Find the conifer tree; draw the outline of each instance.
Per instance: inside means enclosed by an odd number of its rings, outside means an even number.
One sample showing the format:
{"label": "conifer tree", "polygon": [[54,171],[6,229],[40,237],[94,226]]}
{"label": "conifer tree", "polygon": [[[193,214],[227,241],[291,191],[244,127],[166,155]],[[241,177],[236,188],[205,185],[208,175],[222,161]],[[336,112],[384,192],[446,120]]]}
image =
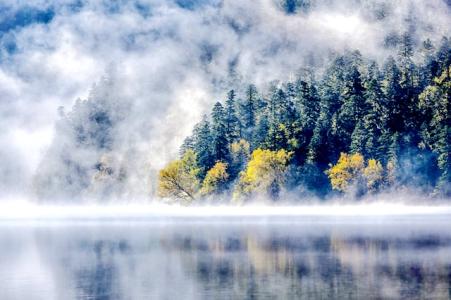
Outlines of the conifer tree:
{"label": "conifer tree", "polygon": [[241,108],[242,130],[242,134],[245,139],[251,141],[253,138],[253,131],[256,124],[256,105],[257,107],[258,93],[255,85],[250,84],[247,88],[244,102]]}
{"label": "conifer tree", "polygon": [[[313,189],[316,194],[323,195],[333,188],[344,191],[354,185],[358,187],[358,193],[375,192],[382,189],[414,186],[425,191],[432,191],[431,186],[435,187],[435,193],[447,197],[451,195],[450,96],[450,71],[451,55],[449,39],[444,38],[437,52],[430,41],[425,41],[419,53],[425,60],[419,65],[413,60],[415,44],[410,31],[402,36],[396,58],[388,57],[381,71],[375,62],[363,59],[359,52],[349,52],[337,57],[327,69],[320,81],[315,81],[312,71],[307,70],[294,82],[273,82],[266,97],[259,97],[255,86],[249,84],[239,107],[239,119],[237,115],[235,91],[228,92],[225,109],[219,102],[214,105],[210,123],[205,116],[195,128],[191,137],[186,138],[181,148],[182,156],[188,152],[196,156],[196,179],[204,179],[207,171],[211,171],[204,183],[203,193],[207,194],[228,189],[239,178],[235,191],[275,195],[286,186],[301,191],[300,185]],[[289,176],[287,181],[262,180],[267,169],[273,167],[271,160],[249,158],[249,152],[271,155],[278,153],[289,153],[283,167]],[[348,166],[352,162],[359,157],[359,172],[354,173]]]}
{"label": "conifer tree", "polygon": [[212,167],[215,162],[211,145],[212,135],[209,122],[206,115],[204,115],[202,120],[195,128],[193,133],[193,137],[194,143],[192,148],[196,154],[198,165],[202,168],[200,173],[201,177]]}
{"label": "conifer tree", "polygon": [[403,126],[401,110],[402,108],[401,100],[402,102],[402,92],[400,84],[401,76],[400,71],[396,64],[396,62],[393,57],[389,57],[384,66],[382,86],[382,90],[387,101],[387,129],[391,132],[399,132],[403,131],[404,126]]}
{"label": "conifer tree", "polygon": [[226,131],[226,136],[228,143],[232,143],[240,138],[241,136],[239,120],[236,113],[235,102],[235,90],[230,90],[227,97],[225,111],[225,116],[224,120]]}
{"label": "conifer tree", "polygon": [[352,154],[359,153],[365,156],[366,155],[365,151],[365,147],[367,139],[366,132],[364,126],[364,122],[363,120],[359,120],[356,125],[352,134],[351,139],[350,151]]}
{"label": "conifer tree", "polygon": [[351,137],[357,123],[363,116],[364,111],[366,111],[364,96],[364,88],[360,77],[360,73],[354,65],[345,77],[345,86],[341,95],[341,100],[342,104],[333,121],[332,129],[334,137],[334,143],[336,150],[348,152],[348,148],[351,142]]}
{"label": "conifer tree", "polygon": [[227,135],[227,131],[224,108],[221,103],[217,102],[216,103],[213,108],[212,113],[212,138],[211,142],[212,146],[212,152],[214,161],[218,161],[229,162],[229,144]]}
{"label": "conifer tree", "polygon": [[434,79],[434,83],[426,88],[420,95],[419,107],[428,120],[423,123],[422,137],[425,144],[437,154],[438,164],[441,174],[439,179],[438,190],[447,196],[451,195],[451,189],[450,187],[451,181],[451,115],[450,111],[451,107],[451,66],[443,70],[441,76]]}
{"label": "conifer tree", "polygon": [[365,139],[365,143],[361,153],[368,157],[380,159],[382,155],[380,152],[380,138],[382,134],[382,130],[386,127],[388,115],[387,108],[386,109],[387,103],[382,91],[380,84],[380,74],[376,63],[372,62],[368,68],[368,74],[364,84],[365,86],[365,91],[364,96],[366,104],[366,111],[363,119],[363,123]]}
{"label": "conifer tree", "polygon": [[[418,115],[416,109],[416,100],[418,81],[418,75],[413,59],[414,52],[413,49],[413,39],[410,33],[406,32],[402,36],[398,54],[398,58],[400,73],[400,80],[399,84],[401,89],[400,98],[399,100],[401,117],[404,123],[404,128],[405,134],[412,135],[418,126]],[[415,135],[410,143],[413,145],[415,144]]]}

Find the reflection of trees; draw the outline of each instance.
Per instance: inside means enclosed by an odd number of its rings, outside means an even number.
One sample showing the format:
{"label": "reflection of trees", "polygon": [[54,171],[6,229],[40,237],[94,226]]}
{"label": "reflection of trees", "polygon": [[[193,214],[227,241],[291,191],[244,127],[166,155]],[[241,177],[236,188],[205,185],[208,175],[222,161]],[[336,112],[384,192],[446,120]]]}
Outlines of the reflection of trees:
{"label": "reflection of trees", "polygon": [[94,253],[95,259],[92,263],[81,268],[75,271],[74,277],[79,297],[82,298],[86,297],[99,300],[106,299],[119,299],[121,298],[118,279],[118,270],[114,260],[115,255],[124,253],[127,249],[127,244],[123,241],[109,241],[99,240],[89,244],[84,244],[85,249]]}
{"label": "reflection of trees", "polygon": [[450,241],[443,242],[437,237],[424,237],[413,239],[390,239],[363,237],[342,237],[333,233],[329,236],[309,237],[276,236],[260,238],[252,235],[242,235],[238,238],[218,237],[214,239],[186,238],[172,244],[187,255],[183,261],[188,272],[196,274],[200,284],[208,291],[226,291],[236,298],[252,298],[250,294],[264,297],[297,298],[334,298],[347,299],[390,298],[419,299],[431,298],[449,299],[451,291],[451,265],[447,257],[447,263],[436,259],[433,255],[441,246],[448,250],[451,245]]}
{"label": "reflection of trees", "polygon": [[[430,298],[445,299],[451,298],[451,241],[438,236],[408,237],[390,237],[331,232],[310,234],[292,232],[239,230],[233,232],[220,229],[178,228],[149,232],[147,228],[142,233],[125,231],[104,236],[102,231],[87,235],[83,232],[73,234],[65,232],[36,236],[43,266],[51,267],[57,287],[71,289],[70,298],[95,299],[118,299],[134,295],[130,299],[148,296],[152,299],[200,298],[211,299],[252,299],[271,298],[294,299],[375,299],[397,298],[414,299]],[[60,290],[58,295],[69,295],[68,291]]]}

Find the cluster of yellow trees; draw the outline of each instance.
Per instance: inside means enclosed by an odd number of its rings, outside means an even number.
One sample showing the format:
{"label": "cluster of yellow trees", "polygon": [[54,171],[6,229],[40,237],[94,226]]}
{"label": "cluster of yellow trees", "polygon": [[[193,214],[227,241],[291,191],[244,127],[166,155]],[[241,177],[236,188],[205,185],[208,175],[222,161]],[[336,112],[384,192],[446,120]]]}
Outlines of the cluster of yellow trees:
{"label": "cluster of yellow trees", "polygon": [[[200,169],[197,165],[196,160],[196,153],[188,149],[181,159],[170,162],[159,174],[159,184],[158,191],[160,196],[166,198],[177,198],[188,204],[199,197],[220,193],[229,188],[229,181],[228,164],[220,161],[216,162],[214,166],[208,170],[202,182],[199,178]],[[233,193],[234,198],[238,199],[258,193],[269,193],[273,190],[280,190],[284,184],[286,170],[292,154],[283,149],[276,151],[256,149],[249,156],[249,145],[246,141],[242,140],[232,144],[233,161],[237,163],[247,161],[246,167],[239,174]]]}
{"label": "cluster of yellow trees", "polygon": [[241,172],[238,184],[234,192],[234,198],[236,199],[244,196],[248,196],[255,193],[271,193],[280,190],[285,180],[285,175],[292,153],[285,150],[272,151],[270,150],[256,149],[252,154],[251,158],[244,171]]}
{"label": "cluster of yellow trees", "polygon": [[197,165],[195,152],[191,150],[188,150],[181,159],[170,162],[166,167],[159,172],[159,195],[163,197],[176,198],[186,202],[190,202],[195,199],[196,194],[199,189],[200,183],[198,176],[200,169]]}
{"label": "cluster of yellow trees", "polygon": [[[199,197],[203,197],[220,193],[230,188],[229,167],[227,163],[219,161],[208,171],[202,180],[198,179],[201,170],[197,164],[196,152],[188,149],[181,159],[170,162],[159,174],[159,196],[166,198],[176,198],[185,202],[189,203]],[[238,175],[237,181],[233,189],[233,199],[238,200],[252,195],[277,193],[283,188],[286,178],[286,173],[292,154],[284,149],[273,151],[265,149],[255,149],[250,156],[248,143],[242,140],[233,144],[232,149],[233,156],[235,162],[243,161],[247,162],[243,170]],[[346,193],[352,187],[365,185],[369,191],[376,191],[390,179],[390,164],[385,170],[380,162],[374,159],[365,160],[360,153],[351,154],[341,153],[338,162],[326,171],[333,189]]]}
{"label": "cluster of yellow trees", "polygon": [[[368,159],[365,164],[364,156],[359,153],[351,154],[341,153],[340,157],[337,163],[328,170],[326,172],[330,180],[333,189],[345,192],[351,187],[362,183],[366,184],[367,189],[371,191],[376,191],[384,182],[385,177],[384,176],[385,173],[381,163],[374,159]],[[391,169],[389,165],[387,169]]]}

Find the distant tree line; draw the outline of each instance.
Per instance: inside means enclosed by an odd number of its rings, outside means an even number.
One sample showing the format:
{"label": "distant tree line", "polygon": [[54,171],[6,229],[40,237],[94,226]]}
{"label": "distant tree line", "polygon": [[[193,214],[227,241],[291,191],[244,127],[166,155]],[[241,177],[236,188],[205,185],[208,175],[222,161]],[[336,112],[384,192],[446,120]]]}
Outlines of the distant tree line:
{"label": "distant tree line", "polygon": [[397,56],[387,58],[382,66],[365,58],[357,51],[337,56],[319,78],[315,69],[302,69],[294,81],[273,83],[268,91],[260,92],[252,83],[238,96],[235,90],[230,90],[224,102],[215,103],[209,116],[205,115],[181,146],[180,159],[172,162],[159,173],[159,194],[164,197],[173,197],[190,202],[200,197],[231,195],[238,202],[256,195],[263,195],[271,199],[278,199],[283,192],[290,191],[300,197],[310,195],[324,197],[333,193],[351,193],[356,197],[389,189],[414,188],[424,193],[447,197],[451,196],[450,102],[451,41],[445,37],[436,48],[428,39],[415,53],[411,36],[407,33],[402,36]]}

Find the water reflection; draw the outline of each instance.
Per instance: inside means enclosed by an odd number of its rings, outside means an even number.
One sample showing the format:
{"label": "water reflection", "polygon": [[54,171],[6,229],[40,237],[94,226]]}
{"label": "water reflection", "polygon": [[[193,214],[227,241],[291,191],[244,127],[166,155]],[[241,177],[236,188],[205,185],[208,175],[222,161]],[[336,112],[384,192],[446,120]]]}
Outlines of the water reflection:
{"label": "water reflection", "polygon": [[396,220],[380,222],[345,222],[341,221],[296,223],[290,222],[237,223],[231,222],[167,223],[73,224],[41,224],[26,226],[0,225],[0,299],[275,299],[451,299],[451,245],[450,218],[409,222]]}

